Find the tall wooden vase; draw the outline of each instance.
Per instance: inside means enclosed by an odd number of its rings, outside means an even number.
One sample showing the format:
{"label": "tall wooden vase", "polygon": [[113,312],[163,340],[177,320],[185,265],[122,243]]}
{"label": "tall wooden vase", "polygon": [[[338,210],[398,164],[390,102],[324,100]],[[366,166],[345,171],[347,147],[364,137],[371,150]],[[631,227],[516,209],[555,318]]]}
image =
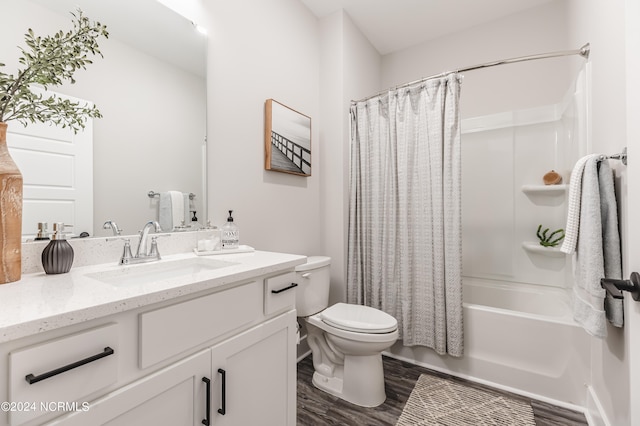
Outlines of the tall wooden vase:
{"label": "tall wooden vase", "polygon": [[21,173],[10,155],[6,142],[7,124],[0,121],[0,284],[18,281],[21,277],[21,254],[23,179]]}

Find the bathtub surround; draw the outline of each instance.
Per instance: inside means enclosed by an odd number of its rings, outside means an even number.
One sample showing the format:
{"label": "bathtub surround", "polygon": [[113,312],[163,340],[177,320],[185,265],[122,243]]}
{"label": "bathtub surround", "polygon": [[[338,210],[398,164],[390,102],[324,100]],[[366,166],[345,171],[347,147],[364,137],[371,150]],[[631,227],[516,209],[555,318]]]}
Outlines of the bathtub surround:
{"label": "bathtub surround", "polygon": [[604,338],[607,334],[606,321],[607,317],[614,326],[621,327],[623,323],[622,300],[614,301],[608,300],[606,304],[609,313],[605,313],[605,301],[606,293],[599,283],[603,277],[620,279],[622,274],[621,267],[620,239],[618,231],[617,209],[613,177],[613,173],[607,161],[601,160],[599,155],[593,154],[582,158],[577,162],[571,177],[569,198],[570,202],[566,228],[571,231],[571,239],[563,244],[562,251],[568,254],[575,254],[574,283],[573,292],[574,298],[573,305],[574,319],[590,334],[596,337]]}
{"label": "bathtub surround", "polygon": [[439,354],[462,355],[461,211],[460,130],[459,112],[460,80],[458,74],[452,73],[444,77],[435,78],[353,104],[351,108],[351,156],[350,187],[351,191],[348,242],[347,299],[349,303],[362,304],[381,309],[398,319],[401,338],[405,346],[424,346],[432,348]]}

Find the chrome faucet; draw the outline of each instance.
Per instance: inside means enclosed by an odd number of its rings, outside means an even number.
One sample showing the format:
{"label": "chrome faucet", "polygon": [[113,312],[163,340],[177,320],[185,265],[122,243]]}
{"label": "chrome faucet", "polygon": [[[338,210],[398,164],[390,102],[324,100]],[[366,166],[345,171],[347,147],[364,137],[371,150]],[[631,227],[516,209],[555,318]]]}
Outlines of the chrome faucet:
{"label": "chrome faucet", "polygon": [[157,221],[148,221],[140,232],[140,238],[137,250],[136,251],[135,258],[143,257],[147,257],[151,254],[147,250],[147,241],[148,235],[152,227],[156,233],[163,231]]}
{"label": "chrome faucet", "polygon": [[131,255],[130,241],[126,238],[123,254],[119,264],[126,264],[141,263],[162,260],[157,247],[157,238],[161,236],[169,236],[166,234],[153,236],[150,249],[147,252],[147,242],[149,233],[152,229],[157,233],[163,231],[157,221],[148,221],[140,232],[139,230],[140,238],[135,256]]}
{"label": "chrome faucet", "polygon": [[108,220],[103,225],[103,229],[111,229],[113,233],[113,235],[117,236],[121,235],[121,230],[114,221]]}

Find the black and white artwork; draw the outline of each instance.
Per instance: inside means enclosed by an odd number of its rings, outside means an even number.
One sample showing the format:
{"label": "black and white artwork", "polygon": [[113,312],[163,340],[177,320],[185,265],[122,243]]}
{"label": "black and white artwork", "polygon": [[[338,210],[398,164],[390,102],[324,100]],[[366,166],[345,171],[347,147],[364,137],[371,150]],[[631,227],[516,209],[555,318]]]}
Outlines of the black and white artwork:
{"label": "black and white artwork", "polygon": [[267,99],[265,106],[265,169],[303,176],[311,176],[311,118],[292,109],[272,99]]}

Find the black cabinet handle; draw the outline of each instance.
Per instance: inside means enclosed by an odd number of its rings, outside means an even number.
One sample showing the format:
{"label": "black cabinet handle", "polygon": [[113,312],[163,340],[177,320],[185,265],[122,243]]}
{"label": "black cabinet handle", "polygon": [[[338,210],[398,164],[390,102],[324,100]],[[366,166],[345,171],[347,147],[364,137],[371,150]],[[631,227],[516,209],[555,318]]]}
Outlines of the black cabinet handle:
{"label": "black cabinet handle", "polygon": [[206,377],[202,377],[202,381],[206,384],[206,413],[205,419],[202,420],[202,424],[206,426],[210,426],[210,408],[211,386],[211,380]]}
{"label": "black cabinet handle", "polygon": [[35,376],[32,374],[26,374],[25,379],[29,384],[33,384],[70,370],[81,366],[105,357],[114,354],[114,350],[109,347],[105,347],[103,352],[78,361],[37,376]]}
{"label": "black cabinet handle", "polygon": [[222,407],[218,409],[218,413],[222,415],[226,415],[226,371],[220,368],[219,367],[218,371],[221,375],[221,388],[222,392],[221,395],[221,399]]}
{"label": "black cabinet handle", "polygon": [[271,290],[271,293],[276,294],[289,290],[298,286],[298,284],[296,283],[290,283],[292,284],[284,288],[277,290]]}

